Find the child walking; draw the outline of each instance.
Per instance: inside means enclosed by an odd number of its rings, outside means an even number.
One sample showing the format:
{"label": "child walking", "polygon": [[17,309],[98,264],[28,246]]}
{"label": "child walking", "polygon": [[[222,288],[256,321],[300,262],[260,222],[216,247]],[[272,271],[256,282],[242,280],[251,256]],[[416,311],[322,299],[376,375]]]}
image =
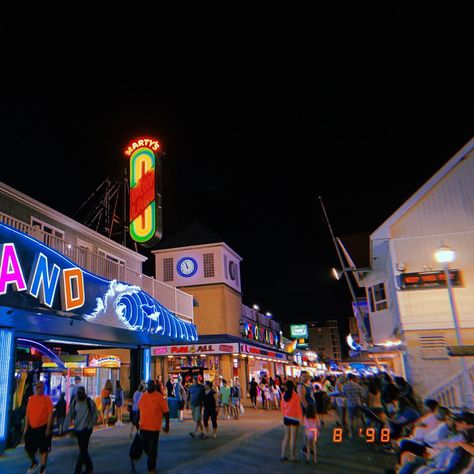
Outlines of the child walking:
{"label": "child walking", "polygon": [[321,429],[321,422],[318,415],[316,413],[315,404],[308,404],[305,415],[304,420],[304,424],[306,444],[306,462],[309,463],[311,453],[313,453],[313,462],[316,463],[317,461],[317,452],[316,447],[320,429]]}

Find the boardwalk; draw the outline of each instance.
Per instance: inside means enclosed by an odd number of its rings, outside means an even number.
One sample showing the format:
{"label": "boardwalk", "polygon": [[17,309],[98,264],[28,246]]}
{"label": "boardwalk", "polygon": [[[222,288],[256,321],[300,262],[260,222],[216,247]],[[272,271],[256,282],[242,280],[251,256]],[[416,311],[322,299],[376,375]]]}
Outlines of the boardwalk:
{"label": "boardwalk", "polygon": [[[283,434],[280,414],[276,412],[255,411],[248,409],[241,420],[219,420],[219,434],[218,439],[194,440],[188,435],[193,426],[191,421],[180,423],[172,421],[170,434],[161,436],[159,448],[158,472],[168,474],[229,473],[286,473],[369,474],[373,473],[383,474],[386,467],[394,467],[395,455],[376,452],[361,439],[345,440],[337,445],[332,442],[332,422],[328,423],[323,430],[319,445],[320,461],[316,466],[312,464],[307,465],[300,454],[300,462],[296,463],[280,462],[280,447]],[[128,438],[128,426],[120,428],[110,428],[106,430],[96,430],[91,439],[91,454],[94,459],[94,474],[126,474],[130,472],[128,454],[130,442]],[[74,439],[66,438],[53,441],[52,463],[48,463],[48,474],[62,474],[72,472],[77,452]],[[0,460],[0,473],[13,474],[26,472],[28,465],[22,446],[14,450],[8,450]],[[147,473],[144,457],[137,464],[137,472]]]}

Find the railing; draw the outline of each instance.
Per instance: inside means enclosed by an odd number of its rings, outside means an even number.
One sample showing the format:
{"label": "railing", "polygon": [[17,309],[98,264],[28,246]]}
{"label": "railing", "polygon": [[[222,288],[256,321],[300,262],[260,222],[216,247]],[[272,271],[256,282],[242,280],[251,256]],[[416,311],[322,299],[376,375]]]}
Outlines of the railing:
{"label": "railing", "polygon": [[193,297],[190,295],[171,286],[135,271],[125,266],[93,253],[86,249],[75,246],[62,239],[41,231],[38,227],[34,227],[0,212],[0,222],[4,223],[33,237],[62,254],[74,262],[80,267],[109,280],[115,279],[129,284],[138,286],[145,291],[180,318],[188,322],[194,323],[193,310]]}
{"label": "railing", "polygon": [[[462,394],[461,390],[464,385],[463,373],[460,373],[424,397],[425,399],[429,398],[437,400],[442,405],[451,408],[458,408],[462,406]],[[474,364],[468,368],[471,384],[474,382]]]}

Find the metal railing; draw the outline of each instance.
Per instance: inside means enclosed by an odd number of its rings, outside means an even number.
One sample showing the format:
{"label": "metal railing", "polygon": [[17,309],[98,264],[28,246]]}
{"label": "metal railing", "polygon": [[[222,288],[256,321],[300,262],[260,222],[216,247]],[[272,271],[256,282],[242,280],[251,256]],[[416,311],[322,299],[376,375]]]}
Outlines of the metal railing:
{"label": "metal railing", "polygon": [[193,296],[186,293],[162,282],[133,270],[123,265],[91,252],[85,248],[77,247],[62,239],[54,236],[12,217],[0,212],[0,222],[5,224],[33,237],[70,259],[80,267],[106,279],[111,280],[115,279],[129,284],[138,286],[184,321],[194,323],[193,310]]}
{"label": "metal railing", "polygon": [[[440,404],[449,408],[460,408],[462,405],[462,390],[464,383],[463,373],[460,373],[433,391],[427,394],[423,399],[429,398],[437,400]],[[469,375],[471,380],[471,385],[474,381],[474,364],[468,368]]]}

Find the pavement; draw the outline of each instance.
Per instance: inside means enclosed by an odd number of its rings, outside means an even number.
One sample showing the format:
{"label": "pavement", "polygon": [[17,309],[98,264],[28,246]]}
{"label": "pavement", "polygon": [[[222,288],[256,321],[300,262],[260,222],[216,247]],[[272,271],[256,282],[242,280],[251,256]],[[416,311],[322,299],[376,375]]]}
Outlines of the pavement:
{"label": "pavement", "polygon": [[[192,439],[189,433],[194,427],[188,411],[184,422],[171,420],[170,434],[161,433],[159,445],[158,472],[170,474],[257,473],[291,473],[364,474],[384,474],[385,469],[395,465],[395,455],[379,452],[361,438],[345,439],[340,443],[334,443],[332,437],[335,419],[329,415],[318,443],[318,464],[306,464],[301,453],[299,463],[280,462],[280,451],[283,432],[281,412],[247,408],[239,420],[218,420],[218,435],[216,439]],[[94,465],[94,474],[130,474],[129,448],[132,440],[128,437],[130,425],[126,424],[122,427],[96,428],[91,438],[90,452]],[[47,468],[47,474],[72,474],[78,452],[76,440],[67,436],[53,439],[52,449]],[[29,463],[22,444],[15,449],[8,449],[0,459],[0,474],[26,473]],[[146,473],[146,454],[136,464],[137,473]],[[298,447],[303,446],[301,429],[298,438]]]}

